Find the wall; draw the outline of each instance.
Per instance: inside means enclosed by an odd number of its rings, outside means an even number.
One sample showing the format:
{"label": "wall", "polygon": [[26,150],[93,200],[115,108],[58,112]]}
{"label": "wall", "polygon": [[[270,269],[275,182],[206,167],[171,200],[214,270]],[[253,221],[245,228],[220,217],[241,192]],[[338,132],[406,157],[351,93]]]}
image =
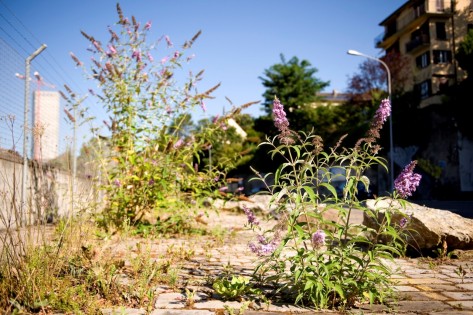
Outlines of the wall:
{"label": "wall", "polygon": [[47,167],[40,167],[35,163],[30,163],[28,169],[25,202],[25,207],[21,207],[22,181],[23,167],[21,158],[17,154],[6,151],[0,151],[0,228],[23,226],[27,224],[42,222],[52,222],[61,217],[65,217],[81,211],[91,211],[93,206],[99,198],[99,194],[93,182],[85,178],[77,178],[73,187],[72,174]]}

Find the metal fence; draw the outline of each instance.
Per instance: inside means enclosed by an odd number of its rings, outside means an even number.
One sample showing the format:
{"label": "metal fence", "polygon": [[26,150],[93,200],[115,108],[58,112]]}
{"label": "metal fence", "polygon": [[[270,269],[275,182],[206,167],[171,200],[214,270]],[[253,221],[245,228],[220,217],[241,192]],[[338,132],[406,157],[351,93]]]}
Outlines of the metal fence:
{"label": "metal fence", "polygon": [[[21,209],[23,217],[27,211],[41,213],[42,201],[31,207],[34,203],[41,185],[50,187],[51,183],[47,176],[58,179],[56,185],[60,194],[55,202],[62,208],[67,207],[67,211],[75,209],[69,209],[73,196],[90,195],[90,184],[84,184],[84,177],[77,180],[73,169],[74,161],[79,154],[81,145],[90,139],[90,125],[73,124],[69,116],[73,111],[66,112],[68,104],[60,95],[60,91],[65,92],[65,84],[79,95],[86,95],[84,88],[65,72],[57,61],[46,49],[40,52],[30,61],[31,56],[43,45],[0,0],[0,160],[0,173],[1,181],[0,190],[1,218],[5,218],[2,211],[12,208]],[[65,161],[69,169],[50,171],[44,169],[37,173],[44,177],[40,182],[35,177],[35,167],[51,162],[49,166]],[[93,107],[96,111],[100,106],[91,106],[91,100],[88,104],[83,104],[84,107]],[[100,111],[92,114],[96,116],[103,115]]]}

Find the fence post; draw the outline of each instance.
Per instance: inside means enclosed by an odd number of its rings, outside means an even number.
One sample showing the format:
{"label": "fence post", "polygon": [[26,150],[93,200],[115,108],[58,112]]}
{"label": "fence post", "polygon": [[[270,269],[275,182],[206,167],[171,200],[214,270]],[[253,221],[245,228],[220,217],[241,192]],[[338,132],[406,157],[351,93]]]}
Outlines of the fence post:
{"label": "fence post", "polygon": [[[24,111],[24,122],[23,131],[24,135],[23,148],[23,169],[22,180],[21,203],[21,214],[25,213],[26,205],[26,187],[27,183],[28,161],[27,153],[28,145],[28,125],[29,103],[29,92],[30,70],[30,65],[31,61],[41,53],[47,46],[43,43],[36,51],[26,58],[25,65],[25,78]],[[21,218],[20,219],[19,226],[23,225]]]}

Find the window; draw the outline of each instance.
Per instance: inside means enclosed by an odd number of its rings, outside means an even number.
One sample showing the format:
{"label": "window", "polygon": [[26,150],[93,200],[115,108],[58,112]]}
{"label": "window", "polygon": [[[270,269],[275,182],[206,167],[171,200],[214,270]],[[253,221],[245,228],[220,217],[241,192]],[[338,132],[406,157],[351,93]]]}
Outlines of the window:
{"label": "window", "polygon": [[427,67],[430,63],[430,52],[428,51],[424,53],[416,58],[416,64],[418,68],[422,69]]}
{"label": "window", "polygon": [[437,12],[443,12],[445,8],[444,7],[444,0],[436,0],[436,8]]}
{"label": "window", "polygon": [[434,63],[436,64],[440,64],[451,63],[452,59],[452,56],[451,51],[445,50],[435,50],[433,51],[434,59]]}
{"label": "window", "polygon": [[425,80],[419,84],[420,96],[421,99],[424,99],[430,96],[430,80]]}
{"label": "window", "polygon": [[437,22],[436,25],[436,35],[438,40],[446,40],[447,38],[446,30],[446,26],[444,22]]}

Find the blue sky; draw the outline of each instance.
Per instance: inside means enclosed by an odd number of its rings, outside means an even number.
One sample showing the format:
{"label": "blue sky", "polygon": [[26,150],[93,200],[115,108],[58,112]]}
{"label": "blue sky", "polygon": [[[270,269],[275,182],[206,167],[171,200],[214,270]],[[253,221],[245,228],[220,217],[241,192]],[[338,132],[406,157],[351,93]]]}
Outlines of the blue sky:
{"label": "blue sky", "polygon": [[[330,82],[327,92],[334,90],[342,91],[346,88],[347,78],[357,72],[363,58],[347,55],[346,50],[353,49],[378,58],[382,54],[374,45],[374,39],[384,31],[378,23],[407,1],[403,0],[334,0],[330,1],[314,0],[240,0],[236,1],[216,0],[177,0],[173,1],[149,0],[125,0],[119,2],[126,17],[134,16],[143,25],[148,21],[153,22],[149,38],[157,38],[167,34],[175,44],[182,44],[200,30],[202,34],[191,50],[196,55],[192,63],[196,70],[205,69],[204,80],[199,83],[201,92],[220,82],[222,86],[214,93],[215,99],[207,103],[207,112],[195,114],[202,117],[215,115],[230,107],[226,97],[235,105],[261,100],[264,89],[259,78],[268,67],[280,62],[280,53],[288,59],[294,56],[307,60],[319,71],[315,74],[319,79]],[[71,51],[80,56],[90,56],[86,51],[88,43],[80,33],[81,29],[105,43],[108,39],[107,26],[117,22],[116,1],[106,0],[0,0],[0,39],[9,44],[23,60],[44,42],[48,48],[32,63],[33,70],[37,67],[46,82],[59,86],[67,84],[80,94],[85,94],[93,82],[86,80],[80,70],[76,68],[69,55]],[[104,113],[93,101],[88,99],[88,105],[97,116]],[[244,111],[254,116],[261,115],[260,106],[256,105]]]}

